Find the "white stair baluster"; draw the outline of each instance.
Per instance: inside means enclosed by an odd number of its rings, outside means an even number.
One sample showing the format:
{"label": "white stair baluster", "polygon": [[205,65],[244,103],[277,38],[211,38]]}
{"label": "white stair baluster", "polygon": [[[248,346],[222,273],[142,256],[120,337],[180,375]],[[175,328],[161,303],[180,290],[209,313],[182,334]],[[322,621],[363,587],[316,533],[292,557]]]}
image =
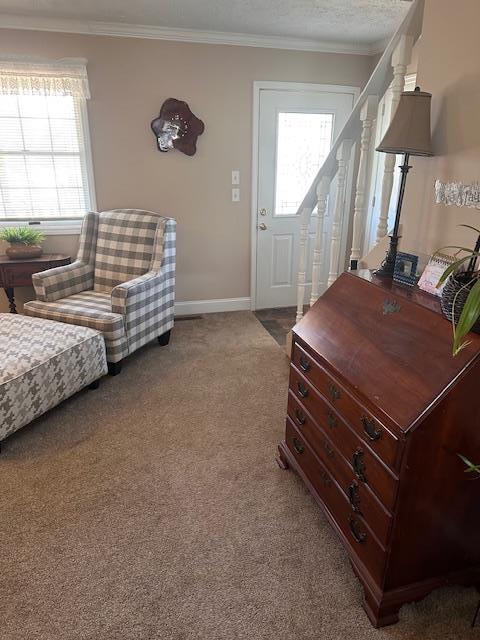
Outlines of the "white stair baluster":
{"label": "white stair baluster", "polygon": [[337,152],[337,161],[338,165],[337,174],[337,183],[335,204],[335,208],[333,216],[331,237],[330,258],[330,266],[327,284],[328,288],[334,283],[339,274],[339,263],[342,223],[344,214],[345,202],[345,191],[347,172],[351,152],[352,140],[345,140],[340,143]]}
{"label": "white stair baluster", "polygon": [[[413,44],[413,36],[403,35],[393,53],[391,63],[393,68],[392,95],[390,121],[393,119],[400,100],[401,93],[404,91],[407,68],[411,60]],[[388,217],[394,181],[394,174],[396,163],[396,155],[386,153],[382,186],[381,206],[377,230],[377,243],[388,234]]]}
{"label": "white stair baluster", "polygon": [[298,284],[297,287],[297,306],[296,321],[298,322],[303,316],[303,310],[305,298],[306,284],[307,250],[308,252],[308,232],[313,208],[303,208],[300,218],[300,234]]}
{"label": "white stair baluster", "polygon": [[378,96],[372,96],[367,97],[360,113],[360,119],[362,126],[359,163],[354,206],[353,234],[350,261],[350,268],[356,271],[361,255],[361,246],[364,234],[365,220],[365,194],[367,190],[369,155],[373,123],[377,116],[378,106]]}
{"label": "white stair baluster", "polygon": [[324,238],[323,228],[324,226],[324,219],[327,207],[327,201],[332,178],[329,176],[323,176],[320,180],[317,186],[318,212],[314,250],[313,256],[312,277],[312,285],[310,301],[310,307],[315,303],[319,296],[320,282],[320,273],[322,261],[322,254],[324,250],[323,244]]}

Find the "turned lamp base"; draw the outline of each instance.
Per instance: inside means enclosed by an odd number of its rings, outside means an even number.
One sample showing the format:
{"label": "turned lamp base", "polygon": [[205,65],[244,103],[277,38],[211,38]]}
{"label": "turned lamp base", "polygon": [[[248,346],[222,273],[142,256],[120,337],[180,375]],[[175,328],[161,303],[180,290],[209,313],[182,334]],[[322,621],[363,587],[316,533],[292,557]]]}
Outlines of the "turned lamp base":
{"label": "turned lamp base", "polygon": [[392,235],[390,238],[390,246],[387,254],[379,269],[374,272],[376,276],[383,277],[388,277],[393,278],[395,267],[398,245],[401,237]]}

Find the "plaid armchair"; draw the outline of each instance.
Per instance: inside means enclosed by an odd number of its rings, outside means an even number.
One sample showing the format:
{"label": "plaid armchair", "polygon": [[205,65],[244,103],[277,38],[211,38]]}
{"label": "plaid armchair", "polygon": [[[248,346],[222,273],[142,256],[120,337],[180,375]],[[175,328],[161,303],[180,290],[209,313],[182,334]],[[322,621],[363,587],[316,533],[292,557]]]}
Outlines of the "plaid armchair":
{"label": "plaid armchair", "polygon": [[174,319],[175,254],[176,222],[150,211],[119,209],[105,212],[87,214],[83,222],[77,259],[72,264],[37,273],[32,277],[37,300],[25,303],[24,310],[26,315],[94,328],[102,332],[105,338],[107,357],[111,373],[119,373],[119,362],[126,356],[156,337],[162,345],[167,344]]}

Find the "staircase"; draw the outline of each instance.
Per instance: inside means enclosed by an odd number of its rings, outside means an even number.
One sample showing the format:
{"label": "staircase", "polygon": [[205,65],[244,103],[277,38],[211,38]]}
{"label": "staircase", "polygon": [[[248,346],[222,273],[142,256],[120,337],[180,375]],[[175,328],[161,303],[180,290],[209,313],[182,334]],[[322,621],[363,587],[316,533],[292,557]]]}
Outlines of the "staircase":
{"label": "staircase", "polygon": [[[298,210],[300,222],[300,255],[298,275],[297,310],[297,322],[303,317],[305,302],[313,305],[318,298],[337,278],[341,272],[348,268],[355,269],[362,265],[361,261],[373,248],[377,253],[383,244],[387,248],[390,203],[394,186],[396,159],[395,155],[385,155],[382,159],[383,172],[376,233],[372,244],[371,234],[367,233],[367,203],[372,190],[374,155],[372,149],[381,120],[378,109],[383,97],[389,92],[390,113],[385,116],[391,121],[406,83],[407,69],[411,61],[413,46],[420,36],[422,27],[424,0],[415,0],[407,15],[385,50],[343,129],[336,140]],[[316,207],[318,211],[313,242],[313,256],[311,273],[307,273],[309,246],[309,230],[312,214]],[[310,280],[311,292],[309,301],[305,299]]]}

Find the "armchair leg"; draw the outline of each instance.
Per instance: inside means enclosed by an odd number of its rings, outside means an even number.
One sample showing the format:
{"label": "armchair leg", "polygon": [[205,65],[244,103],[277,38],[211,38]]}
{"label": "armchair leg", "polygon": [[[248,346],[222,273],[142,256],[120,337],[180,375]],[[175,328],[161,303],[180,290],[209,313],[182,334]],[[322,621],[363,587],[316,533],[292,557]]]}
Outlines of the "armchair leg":
{"label": "armchair leg", "polygon": [[169,343],[170,338],[171,330],[169,330],[157,338],[158,339],[158,343],[162,346],[167,346]]}
{"label": "armchair leg", "polygon": [[108,372],[110,376],[114,376],[118,375],[121,371],[121,366],[122,368],[121,362],[108,362]]}
{"label": "armchair leg", "polygon": [[89,389],[91,390],[95,390],[99,388],[100,384],[100,380],[98,379],[89,384]]}

